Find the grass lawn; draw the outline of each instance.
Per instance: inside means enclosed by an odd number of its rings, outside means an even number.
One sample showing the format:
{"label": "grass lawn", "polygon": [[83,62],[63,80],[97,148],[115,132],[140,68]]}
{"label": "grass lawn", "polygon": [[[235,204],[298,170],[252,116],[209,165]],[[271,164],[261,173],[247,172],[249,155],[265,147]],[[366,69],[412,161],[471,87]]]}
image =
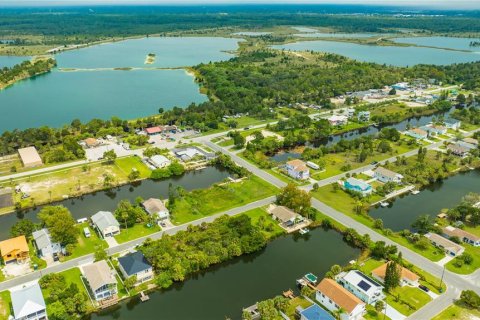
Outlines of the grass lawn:
{"label": "grass lawn", "polygon": [[172,222],[176,224],[181,224],[220,212],[274,195],[278,189],[258,177],[253,175],[237,183],[229,183],[222,185],[215,185],[206,189],[195,190],[187,193],[176,200],[172,212]]}
{"label": "grass lawn", "polygon": [[463,263],[464,264],[460,267],[455,266],[455,264],[456,258],[451,260],[451,261],[446,264],[446,269],[455,273],[462,274],[470,274],[479,268],[480,268],[480,248],[465,243],[461,243],[465,249],[465,253],[469,253],[473,258],[473,262],[471,264],[467,264]]}
{"label": "grass lawn", "polygon": [[364,319],[367,320],[390,320],[390,318],[382,313],[383,312],[377,312],[374,307],[375,306],[369,305],[368,304],[366,308],[367,312],[364,315]]}
{"label": "grass lawn", "polygon": [[373,259],[375,258],[371,258],[365,261],[364,261],[360,268],[361,271],[367,275],[371,275],[371,272],[378,267],[384,264],[386,262],[382,260]]}
{"label": "grass lawn", "polygon": [[116,239],[118,243],[122,243],[126,242],[145,236],[147,236],[156,232],[161,231],[161,228],[157,225],[151,226],[150,228],[148,227],[144,224],[136,224],[132,227],[127,229],[121,229],[121,231],[119,235],[115,236],[115,240]]}
{"label": "grass lawn", "polygon": [[35,264],[37,265],[37,269],[40,270],[46,268],[47,264],[46,261],[38,257],[35,249],[33,245],[32,241],[28,241],[29,250],[31,263],[33,269],[33,265]]}
{"label": "grass lawn", "polygon": [[472,309],[467,307],[460,304],[453,304],[433,318],[432,320],[471,320],[480,318],[480,310]]}
{"label": "grass lawn", "polygon": [[277,222],[273,220],[271,216],[268,214],[264,208],[255,208],[255,209],[248,211],[244,213],[251,218],[252,225],[259,226],[259,220],[261,216],[265,217],[264,227],[260,227],[267,238],[272,238],[280,235],[286,232],[280,227]]}
{"label": "grass lawn", "polygon": [[142,162],[140,158],[135,156],[130,156],[132,157],[126,157],[118,159],[115,160],[115,163],[124,174],[128,176],[131,172],[133,167],[134,168],[139,172],[140,176],[140,178],[149,178],[151,173],[151,170]]}
{"label": "grass lawn", "polygon": [[0,320],[8,320],[11,313],[11,308],[10,303],[11,305],[11,299],[10,292],[8,290],[0,292]]}
{"label": "grass lawn", "polygon": [[[311,192],[313,196],[327,205],[343,213],[373,229],[373,219],[366,215],[355,214],[355,199],[341,189],[334,191],[332,184],[319,188],[317,191]],[[432,245],[431,245],[425,250],[419,249],[411,243],[405,238],[393,232],[391,235],[385,235],[390,239],[420,254],[433,261],[438,261],[444,257],[444,254]]]}
{"label": "grass lawn", "polygon": [[410,315],[433,299],[429,295],[418,288],[406,286],[403,287],[398,287],[391,291],[387,296],[386,301],[390,305],[398,311],[407,316]]}
{"label": "grass lawn", "polygon": [[98,236],[96,232],[91,228],[89,227],[91,235],[90,238],[86,238],[83,232],[83,228],[87,227],[89,223],[85,223],[74,226],[79,230],[80,234],[78,238],[78,242],[75,247],[72,254],[69,256],[65,256],[61,258],[62,261],[66,261],[85,255],[95,252],[98,248],[107,248],[108,246],[106,242]]}
{"label": "grass lawn", "polygon": [[296,316],[295,310],[298,306],[302,307],[304,309],[312,305],[312,303],[311,303],[303,297],[302,296],[298,296],[293,299],[289,300],[289,304],[286,310],[285,314],[291,319],[296,319],[295,314]]}

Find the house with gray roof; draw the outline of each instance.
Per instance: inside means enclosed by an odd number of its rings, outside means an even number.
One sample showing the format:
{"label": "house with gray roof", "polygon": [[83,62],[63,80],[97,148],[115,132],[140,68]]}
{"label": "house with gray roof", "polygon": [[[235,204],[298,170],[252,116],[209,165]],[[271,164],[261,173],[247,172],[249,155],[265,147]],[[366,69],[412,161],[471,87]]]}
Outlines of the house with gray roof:
{"label": "house with gray roof", "polygon": [[32,234],[33,239],[33,243],[37,251],[37,253],[40,257],[47,258],[52,257],[53,259],[54,254],[58,254],[62,252],[62,245],[58,242],[53,242],[50,235],[49,230],[45,228],[40,230],[34,231]]}
{"label": "house with gray roof", "polygon": [[101,301],[107,299],[115,299],[117,294],[117,282],[114,271],[111,269],[105,260],[101,260],[92,264],[84,266],[82,269],[84,278],[88,284],[92,297],[97,301]]}
{"label": "house with gray roof", "polygon": [[117,221],[112,213],[107,211],[100,211],[91,217],[92,222],[95,228],[96,228],[103,238],[110,237],[120,234],[120,225],[118,221]]}
{"label": "house with gray roof", "polygon": [[142,206],[149,215],[156,216],[158,220],[164,220],[169,218],[169,211],[166,207],[162,200],[155,198],[151,198],[142,202]]}
{"label": "house with gray roof", "polygon": [[11,298],[13,313],[13,318],[16,320],[44,320],[48,319],[46,311],[46,304],[44,299],[39,285],[36,283],[32,285],[25,286],[20,289],[16,290],[11,290]]}
{"label": "house with gray roof", "polygon": [[119,263],[119,268],[124,278],[127,279],[135,275],[137,279],[135,286],[153,279],[153,268],[152,266],[145,257],[142,252],[136,250],[136,252],[128,254],[117,259]]}

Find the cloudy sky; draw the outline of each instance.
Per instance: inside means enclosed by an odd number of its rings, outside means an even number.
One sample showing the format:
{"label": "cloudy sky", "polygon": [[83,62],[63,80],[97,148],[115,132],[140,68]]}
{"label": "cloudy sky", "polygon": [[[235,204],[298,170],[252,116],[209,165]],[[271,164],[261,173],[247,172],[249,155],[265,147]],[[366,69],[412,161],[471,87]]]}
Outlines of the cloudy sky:
{"label": "cloudy sky", "polygon": [[389,5],[418,6],[434,8],[469,9],[480,9],[480,0],[392,0],[303,0],[216,0],[0,0],[0,5],[65,5],[86,4],[90,5],[97,4],[175,4],[179,5],[198,4],[235,4],[258,3],[264,4],[266,3],[311,4],[368,4]]}

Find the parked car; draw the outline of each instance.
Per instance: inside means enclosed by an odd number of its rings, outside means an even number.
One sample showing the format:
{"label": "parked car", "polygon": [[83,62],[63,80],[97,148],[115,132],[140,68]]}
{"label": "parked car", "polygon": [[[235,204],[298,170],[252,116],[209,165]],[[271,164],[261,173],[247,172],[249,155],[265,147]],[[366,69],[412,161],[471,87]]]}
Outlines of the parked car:
{"label": "parked car", "polygon": [[421,285],[417,286],[422,290],[426,292],[429,292],[430,291],[429,288],[424,285],[419,284]]}

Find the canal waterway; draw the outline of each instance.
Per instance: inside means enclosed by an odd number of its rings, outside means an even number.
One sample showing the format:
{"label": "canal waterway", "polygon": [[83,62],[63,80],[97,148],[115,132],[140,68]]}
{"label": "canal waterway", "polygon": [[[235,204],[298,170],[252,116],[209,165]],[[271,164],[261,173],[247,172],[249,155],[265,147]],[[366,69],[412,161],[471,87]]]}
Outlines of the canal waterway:
{"label": "canal waterway", "polygon": [[167,290],[157,291],[149,294],[150,298],[148,302],[141,304],[137,298],[121,304],[112,310],[92,315],[90,320],[105,320],[110,319],[123,320],[129,319],[200,320],[223,319],[241,319],[241,309],[262,300],[272,298],[290,288],[294,290],[295,280],[310,272],[322,278],[333,264],[345,265],[349,261],[358,257],[359,250],[348,246],[342,239],[342,235],[332,230],[328,231],[318,228],[312,231],[306,236],[290,235],[281,237],[271,242],[265,249],[258,253],[237,258],[230,262],[215,266]]}
{"label": "canal waterway", "polygon": [[302,41],[286,44],[272,46],[273,48],[297,51],[314,51],[334,53],[341,55],[360,61],[391,65],[396,66],[410,66],[418,64],[449,65],[447,64],[470,62],[480,60],[480,55],[474,52],[465,52],[433,48],[419,47],[411,46],[411,47],[367,45],[345,42],[333,41],[316,40],[312,41]]}
{"label": "canal waterway", "polygon": [[434,218],[443,208],[452,208],[459,204],[463,196],[471,192],[480,193],[480,169],[463,173],[459,173],[442,181],[434,183],[422,189],[420,193],[416,195],[407,194],[398,198],[392,203],[390,207],[382,207],[372,208],[368,214],[374,218],[379,218],[383,220],[385,228],[389,228],[395,231],[400,231],[406,229],[411,229],[411,225],[418,216],[427,214]]}
{"label": "canal waterway", "polygon": [[[187,172],[182,176],[159,181],[149,180],[144,180],[135,184],[130,184],[111,189],[110,191],[102,191],[58,202],[52,205],[62,205],[69,209],[75,219],[89,217],[99,211],[114,211],[121,200],[129,200],[133,203],[138,196],[147,199],[151,197],[163,199],[168,198],[168,191],[170,182],[174,186],[180,186],[187,190],[207,188],[216,183],[224,180],[229,176],[229,172],[223,169],[215,167],[206,167],[205,169]],[[19,219],[26,218],[38,223],[37,215],[41,207],[24,212],[8,214],[0,216],[0,240],[4,240],[10,238],[10,229]]]}

